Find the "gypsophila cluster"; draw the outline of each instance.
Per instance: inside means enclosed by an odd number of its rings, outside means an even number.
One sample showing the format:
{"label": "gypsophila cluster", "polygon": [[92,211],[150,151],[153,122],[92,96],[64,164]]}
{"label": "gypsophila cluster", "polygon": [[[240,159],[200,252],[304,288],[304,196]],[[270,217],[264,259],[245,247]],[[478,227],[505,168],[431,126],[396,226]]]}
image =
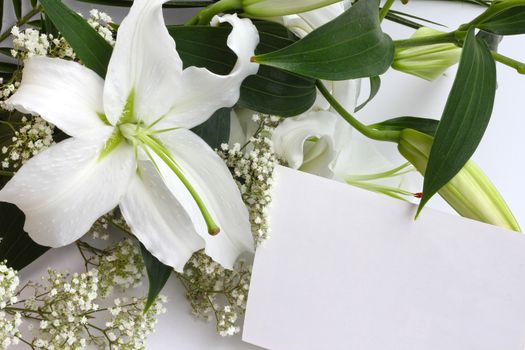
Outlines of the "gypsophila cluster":
{"label": "gypsophila cluster", "polygon": [[241,259],[237,262],[233,270],[227,270],[207,256],[202,250],[193,255],[185,267],[184,272],[176,274],[186,290],[187,297],[190,302],[193,314],[201,319],[209,320],[213,314],[216,324],[217,332],[223,336],[230,336],[238,333],[240,329],[237,321],[245,312],[251,274],[250,265]]}
{"label": "gypsophila cluster", "polygon": [[8,312],[4,309],[9,306],[15,304],[17,301],[16,290],[19,284],[19,279],[15,270],[6,266],[6,261],[0,263],[0,349],[7,349],[10,345],[14,345],[18,344],[20,336],[19,327],[22,322],[20,312]]}
{"label": "gypsophila cluster", "polygon": [[129,298],[115,299],[113,307],[109,308],[111,319],[105,323],[107,337],[112,343],[111,349],[120,350],[124,350],[145,349],[145,342],[149,334],[152,333],[157,322],[156,316],[166,312],[164,305],[167,301],[166,297],[161,295],[157,299],[148,311],[144,314],[144,303],[140,300],[136,298],[128,299]]}
{"label": "gypsophila cluster", "polygon": [[41,56],[56,57],[66,59],[75,59],[75,54],[70,46],[64,38],[60,36],[56,38],[51,34],[45,34],[33,28],[27,28],[23,30],[16,26],[14,26],[11,31],[13,39],[13,49],[10,51],[12,56],[22,61],[33,56]]}
{"label": "gypsophila cluster", "polygon": [[254,114],[253,121],[259,123],[259,127],[255,134],[250,139],[248,144],[242,146],[237,143],[232,146],[226,144],[222,144],[218,154],[224,160],[231,171],[234,178],[240,189],[244,201],[248,207],[253,235],[256,243],[259,244],[268,238],[270,231],[268,221],[268,208],[271,202],[271,197],[270,193],[273,183],[273,173],[276,165],[282,163],[274,152],[271,137],[273,131],[280,121],[278,117]]}
{"label": "gypsophila cluster", "polygon": [[105,40],[113,46],[115,43],[114,34],[110,26],[112,22],[112,18],[106,13],[100,11],[96,9],[92,9],[89,13],[90,15],[87,21]]}
{"label": "gypsophila cluster", "polygon": [[[0,88],[1,99],[4,100],[10,97],[16,90],[19,86],[21,82],[15,81],[17,82],[11,83],[2,84]],[[3,107],[3,104],[0,104],[0,107]]]}
{"label": "gypsophila cluster", "polygon": [[[143,276],[144,265],[138,248],[131,239],[126,239],[102,250],[92,247],[86,243],[82,243],[81,254],[94,267],[82,273],[62,273],[50,268],[40,283],[29,282],[17,292],[18,280],[16,272],[0,263],[0,349],[4,349],[20,340],[30,345],[33,349],[62,350],[84,349],[88,346],[95,346],[100,349],[131,350],[144,350],[147,337],[154,330],[157,316],[165,312],[166,297],[159,297],[148,311],[144,310],[145,298],[116,298],[112,300],[107,298],[115,287],[120,287],[128,293],[136,286]],[[28,319],[30,336],[23,339],[19,329],[22,319]],[[88,254],[94,255],[93,260]],[[16,299],[19,294],[21,300]]]}
{"label": "gypsophila cluster", "polygon": [[117,220],[113,210],[101,217],[94,223],[89,232],[93,239],[100,239],[104,241],[108,240],[109,238],[108,230],[110,222]]}
{"label": "gypsophila cluster", "polygon": [[[32,157],[50,147],[54,142],[53,140],[54,126],[43,119],[39,117],[23,116],[19,122],[9,122],[10,125],[13,129],[12,143],[2,147],[1,151],[2,159],[0,169],[8,169],[12,171],[16,170]],[[14,129],[15,126],[19,126],[18,130]]]}
{"label": "gypsophila cluster", "polygon": [[115,286],[119,287],[123,290],[127,290],[131,288],[135,288],[141,285],[144,274],[144,264],[139,247],[129,238],[119,242],[113,247],[107,250],[105,254],[99,257],[99,261],[98,270],[101,277],[99,285],[100,289],[100,293],[102,297],[106,297],[111,294]]}
{"label": "gypsophila cluster", "polygon": [[[14,26],[11,31],[13,39],[13,48],[11,52],[12,56],[21,60],[35,56],[44,56],[75,60],[76,56],[73,50],[64,37],[60,36],[56,37],[51,34],[45,34],[33,28],[27,28],[23,30],[16,26]],[[90,13],[89,17],[87,21],[106,41],[112,45],[115,43],[114,37],[114,33],[110,25],[113,22],[110,16],[103,12],[93,9]]]}

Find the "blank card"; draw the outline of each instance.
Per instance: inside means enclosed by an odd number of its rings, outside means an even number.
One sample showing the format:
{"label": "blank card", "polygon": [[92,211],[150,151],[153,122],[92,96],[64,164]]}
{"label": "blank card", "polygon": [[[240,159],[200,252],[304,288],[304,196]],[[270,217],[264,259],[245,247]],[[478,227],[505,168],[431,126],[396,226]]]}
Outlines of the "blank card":
{"label": "blank card", "polygon": [[268,349],[279,350],[523,350],[525,346],[525,236],[499,228],[425,208],[418,221],[414,221],[415,205],[279,166],[276,172],[276,181],[270,213],[272,237],[260,247],[256,255],[244,328],[243,340]]}

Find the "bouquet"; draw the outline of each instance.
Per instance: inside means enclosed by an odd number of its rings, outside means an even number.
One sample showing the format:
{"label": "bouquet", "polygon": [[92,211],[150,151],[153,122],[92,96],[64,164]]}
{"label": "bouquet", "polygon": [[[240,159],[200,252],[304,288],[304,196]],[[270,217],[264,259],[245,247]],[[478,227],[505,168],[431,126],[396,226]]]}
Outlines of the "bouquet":
{"label": "bouquet", "polygon": [[[213,319],[221,336],[238,334],[248,295],[253,253],[271,235],[268,208],[272,203],[273,171],[276,166],[285,166],[407,201],[419,200],[418,215],[433,196],[439,194],[459,215],[519,232],[519,225],[501,195],[480,168],[470,160],[489,123],[496,93],[496,64],[506,65],[524,75],[525,64],[498,52],[498,44],[505,36],[525,33],[525,0],[464,0],[483,9],[482,14],[448,33],[429,28],[433,21],[421,18],[392,9],[395,1],[271,0],[168,1],[162,0],[103,0],[105,5],[130,7],[122,23],[115,23],[108,14],[93,9],[86,19],[59,0],[33,0],[28,4],[13,0],[16,23],[0,34],[3,48],[0,124],[0,349],[23,343],[33,349],[81,349],[92,345],[102,349],[143,349],[168,298],[160,293],[172,275],[186,288],[188,302],[196,318]],[[381,88],[381,75],[391,68],[432,82],[457,63],[459,68],[440,120],[422,117],[400,116],[369,125],[359,120],[359,113]],[[40,282],[21,283],[18,271],[34,262],[49,249],[74,244],[85,264],[84,271],[67,272],[50,269]],[[412,37],[394,41],[380,26],[387,19],[415,29]],[[165,22],[162,7],[196,9],[184,25]],[[397,165],[376,143],[391,143],[390,153],[403,155],[405,161]],[[145,280],[149,288],[144,296],[137,287]],[[360,96],[360,86],[368,84],[369,96]]]}

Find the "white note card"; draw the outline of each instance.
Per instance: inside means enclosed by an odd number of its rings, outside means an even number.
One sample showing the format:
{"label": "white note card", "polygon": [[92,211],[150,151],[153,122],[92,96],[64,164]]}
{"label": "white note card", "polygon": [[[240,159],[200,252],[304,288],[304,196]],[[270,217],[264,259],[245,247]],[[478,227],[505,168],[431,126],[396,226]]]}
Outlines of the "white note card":
{"label": "white note card", "polygon": [[273,350],[523,350],[525,346],[525,236],[492,226],[425,208],[418,221],[414,221],[415,205],[279,166],[276,172],[276,181],[270,213],[272,237],[260,247],[256,255],[249,297],[243,337],[244,341]]}

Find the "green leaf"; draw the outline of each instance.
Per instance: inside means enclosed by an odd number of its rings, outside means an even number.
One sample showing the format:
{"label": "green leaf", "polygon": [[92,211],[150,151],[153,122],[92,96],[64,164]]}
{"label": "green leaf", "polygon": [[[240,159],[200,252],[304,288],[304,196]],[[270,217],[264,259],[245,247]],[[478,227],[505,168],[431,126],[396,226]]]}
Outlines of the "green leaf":
{"label": "green leaf", "polygon": [[146,303],[145,308],[145,313],[153,305],[156,299],[167,282],[173,270],[173,268],[169,266],[165,265],[161,262],[155,257],[140,243],[142,255],[146,269],[148,277],[149,283],[148,294]]}
{"label": "green leaf", "polygon": [[13,9],[16,17],[18,20],[21,19],[22,15],[22,1],[20,0],[12,0]]}
{"label": "green leaf", "polygon": [[[316,96],[315,81],[311,79],[270,67],[260,67],[258,74],[249,77],[242,83],[239,105],[262,113],[278,115],[285,117],[297,115],[309,109],[315,101]],[[168,30],[177,43],[177,48],[185,67],[190,66],[204,67],[217,74],[229,74],[237,60],[236,56],[226,45],[227,38],[231,31],[231,27],[225,27],[193,26],[189,27],[177,26],[169,26]],[[280,24],[262,21],[254,21],[261,39],[256,51],[262,53],[273,51],[293,44],[298,39]]]}
{"label": "green leaf", "polygon": [[230,131],[230,118],[231,108],[221,108],[212,115],[207,121],[191,130],[199,136],[212,148],[219,148],[222,143],[227,143],[229,139]]}
{"label": "green leaf", "polygon": [[500,35],[516,35],[525,33],[525,5],[509,8],[489,18],[477,25],[478,28],[488,32]]}
{"label": "green leaf", "polygon": [[[14,205],[9,203],[0,202],[0,261],[7,260],[7,264],[18,271],[31,263],[49,249],[49,247],[44,247],[35,243],[23,229],[25,218],[23,212]],[[8,125],[4,123],[0,123],[0,149],[4,146],[11,144],[11,140],[14,135],[13,129]],[[0,121],[8,121],[11,117],[9,112],[2,112],[0,114]],[[0,176],[0,189],[6,184],[10,177]]]}
{"label": "green leaf", "polygon": [[37,244],[33,241],[23,229],[25,218],[24,214],[14,205],[8,203],[0,202],[0,236],[2,239],[0,242],[0,261],[7,260],[7,265],[17,270],[19,270],[30,264],[48,250],[50,247],[44,247]]}
{"label": "green leaf", "polygon": [[3,12],[4,6],[4,0],[0,0],[0,30],[2,29],[4,17],[4,10]]}
{"label": "green leaf", "polygon": [[41,3],[44,8],[46,14],[49,18],[71,46],[83,64],[97,73],[104,78],[106,74],[107,68],[112,52],[112,48],[110,44],[104,40],[101,35],[87,23],[85,19],[69,8],[59,0],[40,0]]}
{"label": "green leaf", "polygon": [[301,40],[283,49],[254,57],[257,62],[264,65],[275,67],[316,79],[339,80],[346,80],[380,75],[390,67],[394,57],[394,45],[391,38],[380,29],[378,0],[360,0],[347,11],[332,21],[318,28]]}
{"label": "green leaf", "polygon": [[439,120],[419,117],[403,116],[405,117],[399,117],[388,120],[375,124],[369,126],[378,130],[382,130],[401,131],[405,129],[413,129],[421,132],[431,136],[435,135],[439,122]]}
{"label": "green leaf", "polygon": [[496,69],[495,62],[487,45],[483,40],[476,37],[472,28],[466,38],[456,77],[447,101],[443,114],[434,138],[425,175],[423,193],[418,212],[418,214],[431,197],[445,185],[459,172],[474,153],[481,140],[490,120],[494,102],[496,89]]}
{"label": "green leaf", "polygon": [[0,62],[0,72],[5,73],[13,73],[18,69],[18,65],[4,62]]}
{"label": "green leaf", "polygon": [[369,78],[370,84],[370,92],[369,96],[366,101],[365,101],[360,105],[355,108],[355,112],[357,112],[364,108],[377,94],[379,92],[381,84],[381,80],[379,76],[373,76]]}

